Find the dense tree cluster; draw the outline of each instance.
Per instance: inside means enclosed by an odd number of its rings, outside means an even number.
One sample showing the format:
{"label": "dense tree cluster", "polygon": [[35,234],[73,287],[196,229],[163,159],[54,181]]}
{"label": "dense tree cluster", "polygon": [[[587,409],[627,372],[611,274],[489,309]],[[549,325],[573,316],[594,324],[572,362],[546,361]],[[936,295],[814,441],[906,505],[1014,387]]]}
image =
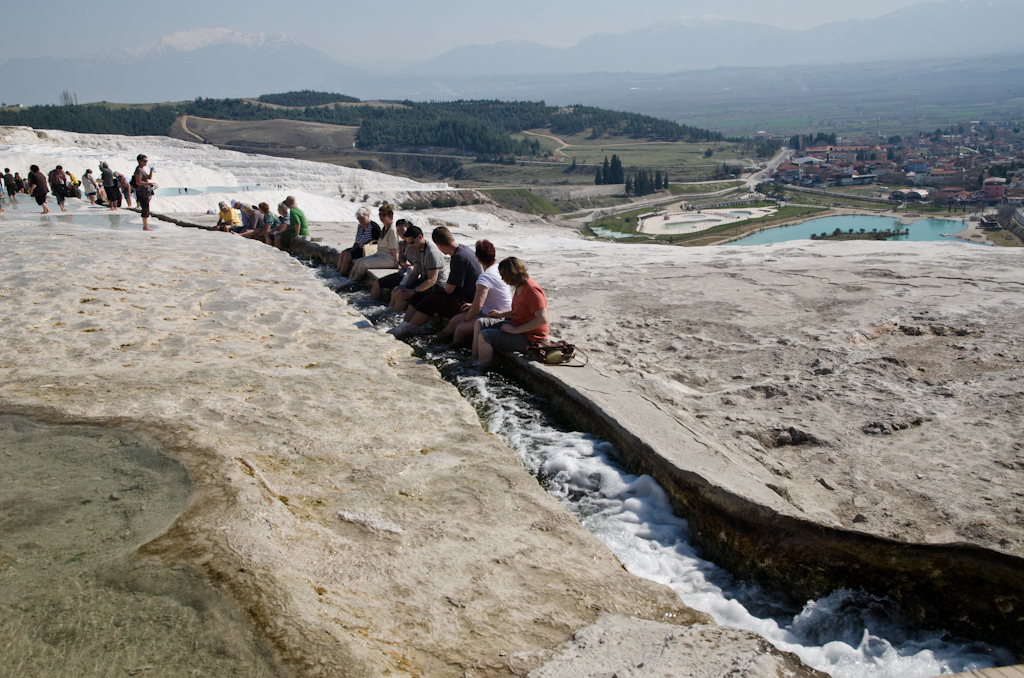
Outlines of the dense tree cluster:
{"label": "dense tree cluster", "polygon": [[782,147],[784,143],[780,140],[774,139],[768,139],[763,141],[759,140],[755,146],[755,152],[758,157],[769,158],[773,157]]}
{"label": "dense tree cluster", "polygon": [[296,107],[319,106],[327,104],[343,102],[353,103],[361,101],[358,98],[342,94],[307,90],[303,90],[276,94],[265,94],[258,97],[260,102],[283,106]]}
{"label": "dense tree cluster", "polygon": [[663,174],[660,169],[652,173],[650,170],[641,170],[635,174],[625,178],[626,195],[639,196],[647,195],[657,191],[668,188],[669,180],[667,172]]}
{"label": "dense tree cluster", "polygon": [[412,116],[397,114],[382,118],[365,118],[360,126],[357,139],[360,147],[416,146],[462,149],[488,155],[535,155],[540,153],[541,148],[538,140],[517,140],[482,121],[469,118],[444,117],[439,119],[417,119]]}
{"label": "dense tree cluster", "polygon": [[795,135],[790,138],[788,146],[794,149],[802,149],[815,146],[824,145],[835,145],[837,141],[837,137],[835,133],[829,133],[819,132],[815,135]]}
{"label": "dense tree cluster", "polygon": [[172,109],[166,106],[156,106],[149,109],[135,108],[124,108],[114,109],[101,105],[76,105],[54,106],[47,105],[5,110],[0,110],[0,125],[21,125],[41,129],[53,129],[83,133],[133,135],[166,135],[176,116]]}
{"label": "dense tree cluster", "polygon": [[603,165],[597,169],[595,177],[595,185],[612,184],[621,184],[626,182],[623,166],[617,155],[613,155],[610,162],[606,155]]}

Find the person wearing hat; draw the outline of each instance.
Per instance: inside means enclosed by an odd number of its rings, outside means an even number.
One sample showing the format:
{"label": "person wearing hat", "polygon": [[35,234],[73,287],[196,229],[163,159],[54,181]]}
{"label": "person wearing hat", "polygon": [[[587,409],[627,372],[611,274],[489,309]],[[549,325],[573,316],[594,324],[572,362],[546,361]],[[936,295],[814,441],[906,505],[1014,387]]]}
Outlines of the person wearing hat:
{"label": "person wearing hat", "polygon": [[238,210],[230,206],[222,200],[219,204],[220,213],[215,229],[226,232],[230,231],[233,227],[240,227],[242,224]]}

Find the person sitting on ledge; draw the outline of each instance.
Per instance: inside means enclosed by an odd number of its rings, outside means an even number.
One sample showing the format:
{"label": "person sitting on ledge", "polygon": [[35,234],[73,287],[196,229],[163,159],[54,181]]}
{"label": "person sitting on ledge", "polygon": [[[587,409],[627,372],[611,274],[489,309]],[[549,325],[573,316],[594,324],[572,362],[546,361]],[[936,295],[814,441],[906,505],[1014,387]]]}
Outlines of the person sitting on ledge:
{"label": "person sitting on ledge", "polygon": [[463,304],[460,313],[452,317],[447,326],[435,336],[437,340],[442,341],[451,338],[453,346],[469,343],[473,338],[475,322],[479,317],[488,317],[489,311],[507,311],[511,309],[512,290],[500,277],[496,260],[496,251],[494,246],[489,240],[480,240],[475,243],[475,255],[483,270],[475,284],[476,291],[472,303]]}
{"label": "person sitting on ledge", "polygon": [[[409,279],[397,290],[398,304],[395,309],[403,312],[408,304],[420,303],[427,294],[444,294],[447,277],[447,270],[444,256],[434,243],[426,241],[420,228],[416,226],[408,226],[404,238],[408,248],[416,252],[416,261]],[[404,322],[398,326],[389,330],[390,334],[402,335],[415,329],[410,323]]]}
{"label": "person sitting on ledge", "polygon": [[[415,258],[416,250],[407,246],[404,237],[407,228],[412,225],[407,219],[399,219],[395,224],[395,229],[398,240],[397,256],[398,266],[398,271],[378,279],[374,282],[371,291],[371,299],[380,300],[383,295],[383,290],[394,290],[399,287],[405,276],[415,264]],[[393,307],[398,297],[397,292],[389,297],[389,306]]]}
{"label": "person sitting on ledge", "polygon": [[477,281],[481,273],[481,268],[472,251],[466,246],[457,243],[447,227],[436,227],[432,232],[432,241],[442,253],[450,257],[449,272],[444,287],[444,291],[440,293],[429,292],[411,296],[404,320],[413,328],[422,327],[435,313],[444,318],[449,318],[459,313],[464,305],[474,298]]}
{"label": "person sitting on ledge", "polygon": [[219,204],[219,215],[217,223],[215,225],[215,230],[226,232],[233,228],[240,227],[242,223],[238,211],[222,200]]}
{"label": "person sitting on ledge", "polygon": [[360,258],[354,261],[348,274],[348,284],[359,283],[369,269],[393,269],[398,267],[399,245],[399,235],[395,227],[393,209],[391,205],[385,204],[379,208],[378,216],[383,226],[377,237],[378,242],[376,254]]}
{"label": "person sitting on ledge", "polygon": [[337,269],[342,275],[348,275],[353,262],[364,257],[364,246],[378,242],[381,234],[381,228],[376,222],[372,221],[370,209],[362,205],[356,212],[356,217],[358,224],[354,242],[352,246],[342,251],[339,255]]}
{"label": "person sitting on ledge", "polygon": [[472,354],[483,366],[492,362],[494,350],[525,352],[531,344],[544,340],[548,337],[549,319],[546,297],[541,287],[530,277],[524,263],[513,256],[500,261],[498,268],[502,281],[514,288],[511,311],[491,311],[486,318],[477,319],[474,329]]}
{"label": "person sitting on ledge", "polygon": [[243,237],[249,239],[265,240],[268,230],[268,226],[264,219],[262,212],[258,209],[254,209],[251,205],[242,204],[241,209],[242,213],[247,217],[248,223],[248,227],[236,232]]}
{"label": "person sitting on ledge", "polygon": [[308,223],[305,215],[303,211],[297,207],[296,200],[293,196],[288,196],[281,204],[288,209],[288,226],[275,238],[275,244],[279,249],[288,252],[295,237],[309,237]]}

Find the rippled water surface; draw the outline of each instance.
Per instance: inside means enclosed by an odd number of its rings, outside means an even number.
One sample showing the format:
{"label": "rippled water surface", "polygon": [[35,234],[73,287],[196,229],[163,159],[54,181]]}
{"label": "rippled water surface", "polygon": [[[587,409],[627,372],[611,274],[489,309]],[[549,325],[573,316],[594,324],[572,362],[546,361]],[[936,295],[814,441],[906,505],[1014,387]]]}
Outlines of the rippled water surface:
{"label": "rippled water surface", "polygon": [[193,489],[185,468],[127,431],[94,427],[48,426],[20,418],[0,417],[0,677],[147,676],[197,677],[278,675],[244,619],[198,576],[183,569],[167,569],[159,564],[130,558],[137,547],[163,532],[186,507]]}

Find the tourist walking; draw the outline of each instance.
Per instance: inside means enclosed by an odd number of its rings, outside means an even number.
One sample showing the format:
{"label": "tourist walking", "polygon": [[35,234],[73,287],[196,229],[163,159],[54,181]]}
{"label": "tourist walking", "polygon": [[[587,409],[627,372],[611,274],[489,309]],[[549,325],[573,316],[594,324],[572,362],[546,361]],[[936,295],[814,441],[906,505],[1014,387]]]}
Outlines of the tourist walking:
{"label": "tourist walking", "polygon": [[66,211],[64,205],[66,196],[67,180],[62,166],[59,165],[49,173],[50,192],[52,192],[61,211]]}
{"label": "tourist walking", "polygon": [[[152,178],[154,170],[150,169],[148,173],[145,170],[148,163],[148,159],[146,155],[140,153],[137,157],[138,165],[133,176],[132,182],[135,187],[136,196],[141,212],[144,231],[153,231],[148,225],[150,215],[150,208],[151,186],[153,186]],[[131,206],[130,197],[127,204]]]}
{"label": "tourist walking", "polygon": [[21,176],[19,172],[15,172],[14,178],[17,193],[27,193],[26,188],[26,184],[25,180]]}
{"label": "tourist walking", "polygon": [[117,198],[118,194],[114,174],[106,161],[100,162],[101,181],[103,188],[109,211],[116,211],[118,204]]}
{"label": "tourist walking", "polygon": [[43,215],[49,214],[50,210],[46,204],[46,198],[49,191],[46,178],[40,170],[38,165],[30,165],[30,171],[28,179],[28,187],[31,194],[39,205],[43,208]]}
{"label": "tourist walking", "polygon": [[11,173],[10,168],[5,168],[3,178],[5,188],[8,195],[13,201],[17,191],[17,187],[14,176]]}

